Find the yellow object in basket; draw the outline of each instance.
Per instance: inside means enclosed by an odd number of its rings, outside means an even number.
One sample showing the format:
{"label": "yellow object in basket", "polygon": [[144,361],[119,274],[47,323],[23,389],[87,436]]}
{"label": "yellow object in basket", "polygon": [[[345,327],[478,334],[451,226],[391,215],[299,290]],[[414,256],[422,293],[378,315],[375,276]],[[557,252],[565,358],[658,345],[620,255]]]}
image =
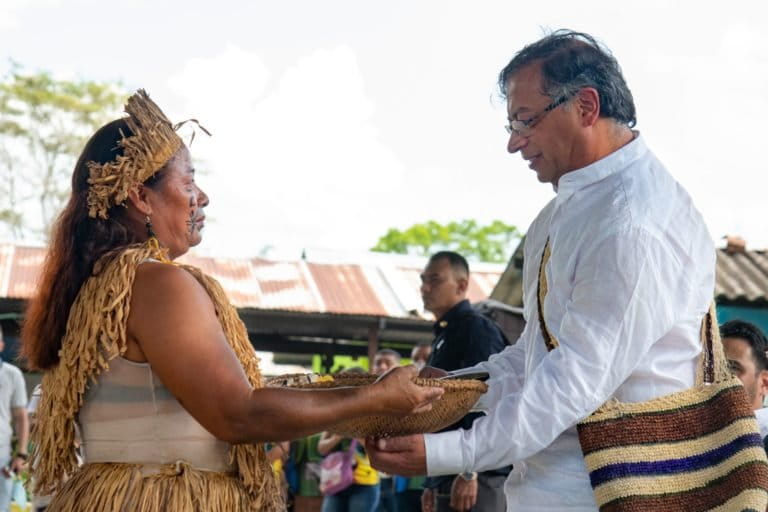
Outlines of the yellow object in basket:
{"label": "yellow object in basket", "polygon": [[330,375],[324,375],[318,377],[317,382],[332,382],[334,381],[334,377]]}

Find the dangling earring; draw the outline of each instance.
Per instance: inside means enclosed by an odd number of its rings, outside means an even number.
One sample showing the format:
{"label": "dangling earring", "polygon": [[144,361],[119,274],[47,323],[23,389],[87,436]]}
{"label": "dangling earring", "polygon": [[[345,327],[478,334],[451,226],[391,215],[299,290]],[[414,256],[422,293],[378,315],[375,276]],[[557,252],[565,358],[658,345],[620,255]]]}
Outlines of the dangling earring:
{"label": "dangling earring", "polygon": [[147,215],[145,219],[145,225],[147,230],[147,234],[148,238],[155,238],[156,236],[152,228],[151,218]]}

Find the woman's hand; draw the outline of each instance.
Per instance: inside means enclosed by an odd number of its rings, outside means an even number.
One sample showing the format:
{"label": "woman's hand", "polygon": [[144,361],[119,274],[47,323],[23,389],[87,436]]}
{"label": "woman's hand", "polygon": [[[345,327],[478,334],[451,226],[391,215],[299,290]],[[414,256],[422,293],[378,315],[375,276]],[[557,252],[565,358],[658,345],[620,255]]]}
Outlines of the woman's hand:
{"label": "woman's hand", "polygon": [[416,385],[413,381],[417,377],[418,369],[412,365],[394,368],[382,375],[371,387],[371,394],[370,399],[378,403],[385,414],[405,415],[429,411],[432,407],[432,403],[441,397],[444,390],[438,387]]}

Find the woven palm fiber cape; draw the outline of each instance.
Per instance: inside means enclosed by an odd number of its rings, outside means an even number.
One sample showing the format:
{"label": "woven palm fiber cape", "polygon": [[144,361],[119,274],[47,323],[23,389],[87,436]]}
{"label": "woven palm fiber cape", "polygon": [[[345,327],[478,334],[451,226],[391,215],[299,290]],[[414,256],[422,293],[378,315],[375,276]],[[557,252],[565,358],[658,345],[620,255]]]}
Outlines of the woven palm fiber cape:
{"label": "woven palm fiber cape", "polygon": [[[126,352],[126,331],[134,280],[138,266],[149,258],[172,264],[154,237],[147,242],[118,249],[102,257],[95,265],[91,276],[81,288],[71,308],[57,366],[43,376],[43,391],[32,436],[34,447],[30,464],[37,482],[35,490],[44,494],[57,493],[49,510],[61,511],[104,510],[148,512],[163,511],[284,511],[280,489],[260,444],[240,444],[230,447],[229,461],[235,472],[231,474],[199,470],[181,461],[174,464],[153,464],[161,469],[145,475],[140,464],[114,463],[93,463],[78,467],[75,448],[75,423],[88,383],[109,369],[110,361]],[[128,124],[134,135],[121,139],[124,155],[106,164],[90,163],[89,215],[107,219],[109,208],[124,203],[130,188],[146,180],[165,165],[184,143],[161,111],[141,89],[129,99],[125,108]],[[246,329],[218,282],[193,266],[179,266],[193,275],[208,294],[225,335],[254,389],[263,386],[258,360],[248,340]]]}
{"label": "woven palm fiber cape", "polygon": [[[741,382],[728,369],[718,331],[712,324],[717,320],[713,303],[702,321],[701,334],[702,350],[694,387],[644,402],[629,403],[610,400],[577,425],[578,435],[596,501],[601,512],[690,511],[763,512],[768,506],[768,461],[755,417]],[[556,350],[560,344],[547,328],[543,313],[543,303],[548,289],[545,268],[551,249],[547,240],[539,267],[538,311],[541,330],[548,350]]]}

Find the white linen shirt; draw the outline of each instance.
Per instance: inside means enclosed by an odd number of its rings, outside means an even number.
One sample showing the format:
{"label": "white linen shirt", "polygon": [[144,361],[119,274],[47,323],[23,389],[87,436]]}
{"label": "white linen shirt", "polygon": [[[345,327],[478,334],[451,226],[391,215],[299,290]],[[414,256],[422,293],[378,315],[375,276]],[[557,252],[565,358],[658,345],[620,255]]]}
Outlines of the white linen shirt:
{"label": "white linen shirt", "polygon": [[[633,141],[601,160],[560,177],[556,198],[549,202],[532,224],[526,236],[523,275],[525,328],[516,344],[476,367],[490,372],[489,391],[477,405],[490,413],[474,422],[472,429],[425,435],[428,475],[437,475],[486,470],[510,464],[517,465],[505,484],[508,511],[593,511],[597,509],[574,426],[611,397],[630,402],[643,401],[692,387],[700,348],[700,324],[713,298],[715,258],[713,242],[700,215],[688,195],[648,149],[639,134]],[[549,353],[542,338],[537,311],[537,274],[542,252],[548,237],[552,254],[545,269],[549,290],[543,306],[547,327],[561,345]]]}

